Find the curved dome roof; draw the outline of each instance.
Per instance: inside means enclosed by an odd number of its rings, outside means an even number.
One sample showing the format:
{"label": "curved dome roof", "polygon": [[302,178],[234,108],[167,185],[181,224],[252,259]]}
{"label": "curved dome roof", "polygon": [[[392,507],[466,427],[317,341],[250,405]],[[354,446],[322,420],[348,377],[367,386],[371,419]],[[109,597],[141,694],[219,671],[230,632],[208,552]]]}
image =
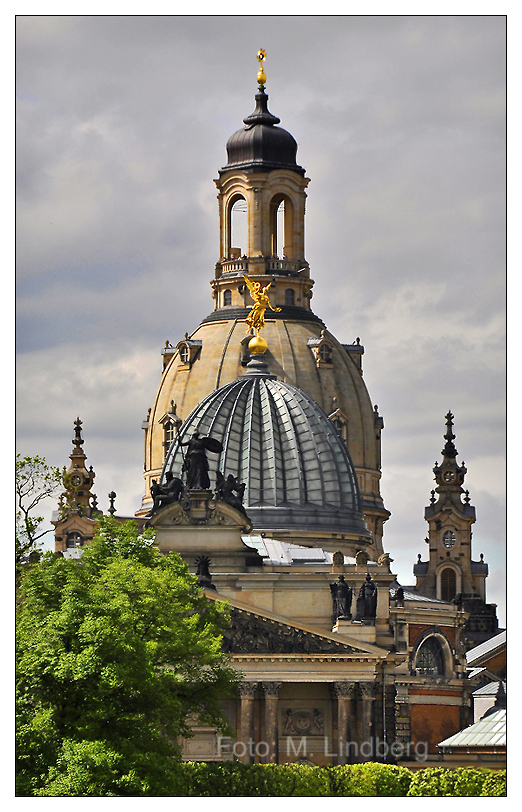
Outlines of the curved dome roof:
{"label": "curved dome roof", "polygon": [[362,515],[356,474],[346,447],[329,418],[311,397],[297,388],[270,375],[249,373],[211,393],[196,407],[183,424],[167,455],[163,472],[172,471],[175,476],[181,476],[183,459],[180,441],[186,441],[196,428],[201,434],[218,439],[224,447],[221,454],[208,453],[211,482],[219,469],[225,475],[234,474],[245,486],[244,506],[257,530],[279,531],[288,530],[342,534],[348,537],[370,536]]}
{"label": "curved dome roof", "polygon": [[289,132],[278,126],[280,119],[269,112],[267,107],[268,97],[263,91],[255,95],[256,107],[253,113],[244,119],[245,127],[235,132],[229,139],[227,143],[228,164],[220,171],[225,172],[231,169],[241,169],[245,171],[269,171],[273,169],[289,169],[304,175],[304,169],[296,164],[297,143]]}

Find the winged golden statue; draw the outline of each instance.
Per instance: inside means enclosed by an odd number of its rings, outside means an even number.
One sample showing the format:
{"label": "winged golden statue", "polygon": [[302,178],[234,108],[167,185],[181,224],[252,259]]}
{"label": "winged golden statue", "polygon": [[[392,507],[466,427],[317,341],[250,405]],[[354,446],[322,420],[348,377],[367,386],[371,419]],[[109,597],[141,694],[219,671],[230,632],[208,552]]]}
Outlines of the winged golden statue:
{"label": "winged golden statue", "polygon": [[274,312],[280,312],[282,308],[276,307],[272,307],[267,292],[271,285],[271,283],[262,288],[260,283],[252,280],[246,275],[243,275],[254,303],[251,307],[251,312],[245,321],[248,326],[248,333],[252,327],[256,331],[256,335],[259,336],[259,331],[265,326],[265,311],[268,306]]}

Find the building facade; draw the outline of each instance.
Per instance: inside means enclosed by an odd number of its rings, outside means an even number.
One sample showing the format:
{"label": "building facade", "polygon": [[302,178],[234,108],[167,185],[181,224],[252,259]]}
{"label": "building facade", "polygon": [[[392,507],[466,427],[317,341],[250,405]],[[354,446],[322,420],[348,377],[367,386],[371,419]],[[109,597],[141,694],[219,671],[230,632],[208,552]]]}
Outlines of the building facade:
{"label": "building facade", "polygon": [[[222,643],[243,678],[238,696],[223,705],[233,735],[194,725],[194,737],[183,744],[186,759],[338,764],[379,759],[408,762],[437,756],[437,745],[469,723],[470,696],[465,659],[467,611],[456,595],[485,598],[486,563],[471,561],[471,526],[476,517],[467,494],[462,502],[465,467],[457,466],[449,415],[443,463],[436,468],[437,488],[426,514],[429,527],[430,560],[415,565],[416,587],[401,587],[392,570],[393,560],[383,547],[383,527],[390,514],[380,494],[382,417],[364,385],[360,339],[346,345],[333,336],[311,306],[314,282],[305,255],[305,200],[309,180],[297,160],[297,143],[270,112],[261,69],[253,112],[227,143],[227,164],[218,172],[219,254],[211,284],[214,307],[193,332],[162,348],[163,374],[145,423],[145,492],[136,519],[155,527],[159,551],[180,553],[210,599],[228,601],[232,621]],[[246,209],[246,244],[234,245],[236,209]],[[63,511],[56,525],[57,551],[66,543],[70,512]],[[260,330],[252,325],[256,305],[262,321]]]}

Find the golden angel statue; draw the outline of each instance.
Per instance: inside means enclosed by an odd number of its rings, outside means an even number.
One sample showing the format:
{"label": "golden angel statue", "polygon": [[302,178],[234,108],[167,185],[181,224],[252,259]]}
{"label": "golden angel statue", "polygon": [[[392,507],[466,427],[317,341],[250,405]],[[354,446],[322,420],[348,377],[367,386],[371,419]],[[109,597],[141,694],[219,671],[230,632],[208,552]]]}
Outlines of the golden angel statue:
{"label": "golden angel statue", "polygon": [[245,321],[248,326],[247,333],[253,327],[259,337],[259,331],[265,326],[265,311],[268,306],[274,312],[280,312],[282,308],[276,307],[272,307],[268,297],[267,292],[271,285],[271,283],[262,288],[260,283],[252,280],[246,274],[244,277],[254,303],[251,307],[251,312]]}

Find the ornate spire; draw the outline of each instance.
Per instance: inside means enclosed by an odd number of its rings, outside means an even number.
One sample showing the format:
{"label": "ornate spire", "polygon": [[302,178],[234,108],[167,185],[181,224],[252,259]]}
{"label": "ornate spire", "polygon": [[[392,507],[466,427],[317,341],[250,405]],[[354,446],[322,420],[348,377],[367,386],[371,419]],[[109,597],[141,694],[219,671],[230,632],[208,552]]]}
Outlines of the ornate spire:
{"label": "ornate spire", "polygon": [[77,513],[84,516],[90,517],[93,511],[92,499],[97,497],[91,492],[95,477],[95,473],[92,466],[87,470],[86,463],[87,458],[82,447],[84,443],[82,436],[82,422],[78,416],[74,423],[74,437],[72,441],[73,449],[70,458],[71,462],[68,470],[64,467],[62,480],[65,490],[61,497],[64,514]]}
{"label": "ornate spire", "polygon": [[441,453],[445,458],[455,458],[458,453],[453,441],[457,437],[453,432],[453,420],[454,416],[449,410],[446,419],[446,433],[444,436],[446,443]]}

